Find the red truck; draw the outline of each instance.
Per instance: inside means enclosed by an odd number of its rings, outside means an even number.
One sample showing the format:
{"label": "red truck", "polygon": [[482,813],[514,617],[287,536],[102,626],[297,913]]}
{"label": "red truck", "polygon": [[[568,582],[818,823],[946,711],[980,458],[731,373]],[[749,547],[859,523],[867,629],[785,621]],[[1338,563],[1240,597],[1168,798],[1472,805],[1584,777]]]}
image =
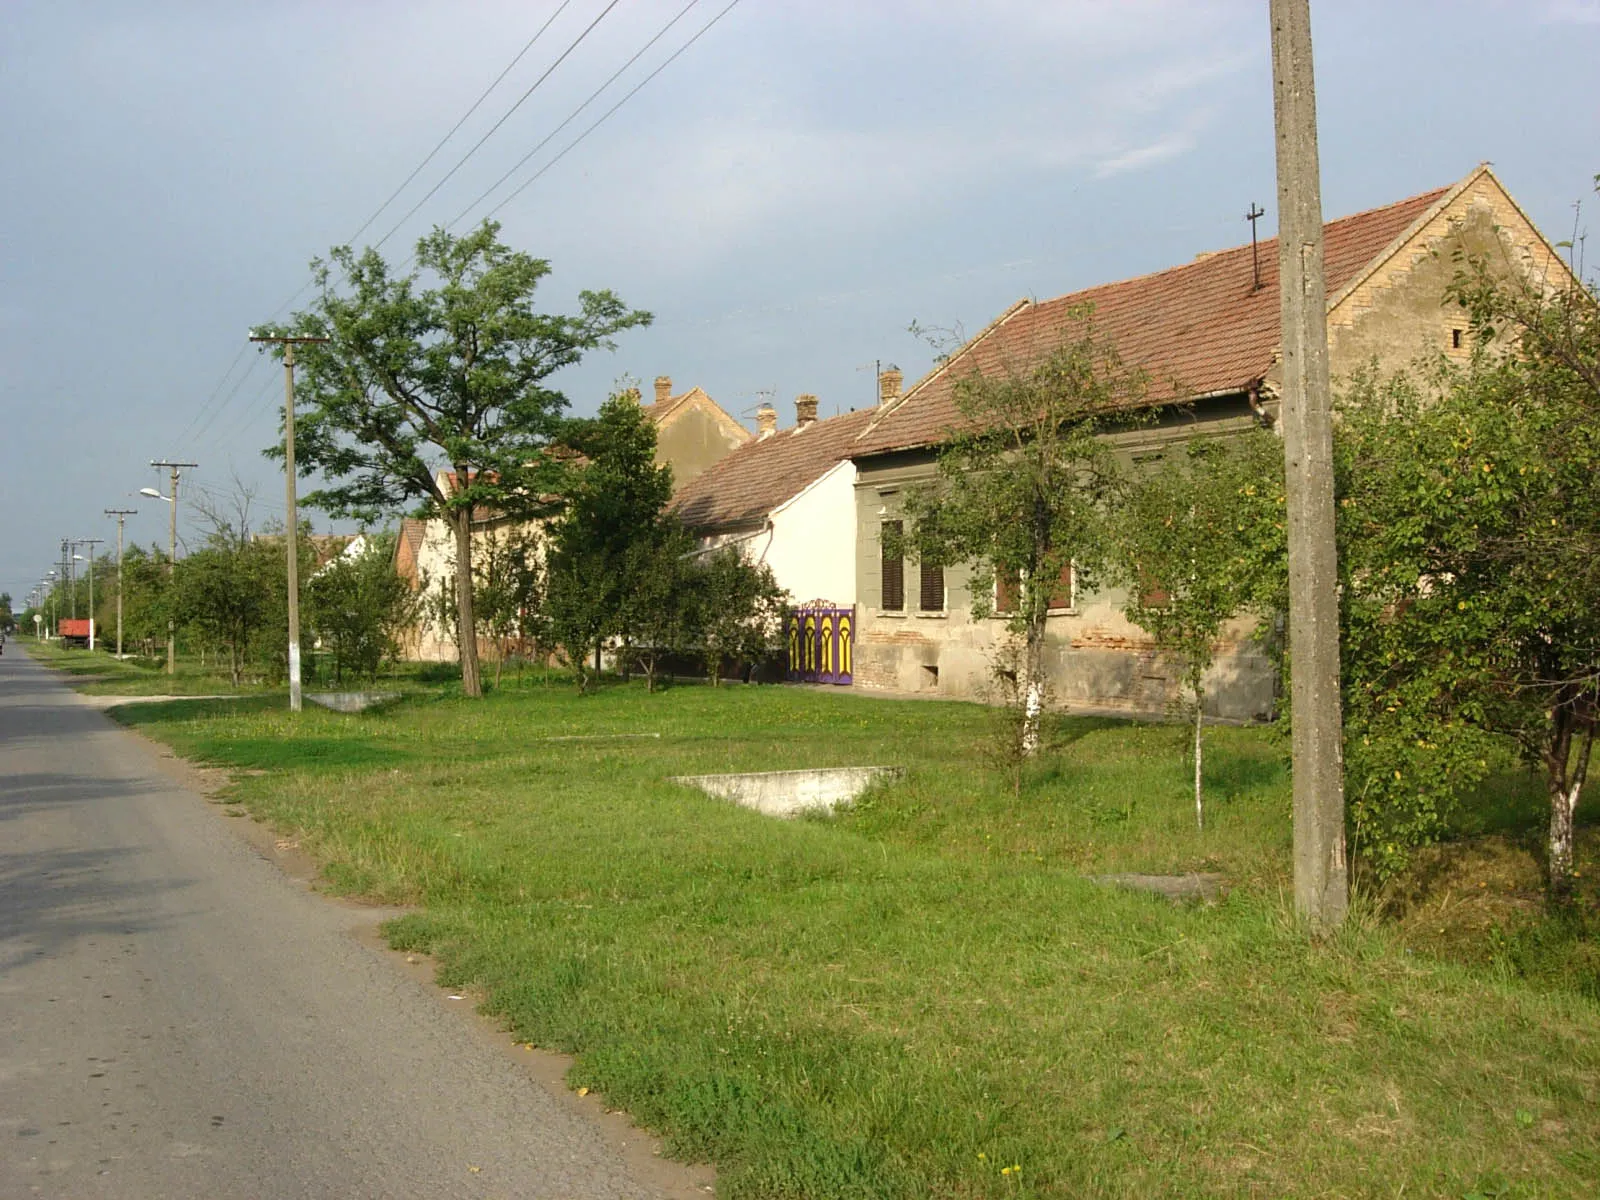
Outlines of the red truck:
{"label": "red truck", "polygon": [[57,634],[62,643],[87,647],[89,643],[91,630],[91,621],[87,618],[63,618],[58,621]]}

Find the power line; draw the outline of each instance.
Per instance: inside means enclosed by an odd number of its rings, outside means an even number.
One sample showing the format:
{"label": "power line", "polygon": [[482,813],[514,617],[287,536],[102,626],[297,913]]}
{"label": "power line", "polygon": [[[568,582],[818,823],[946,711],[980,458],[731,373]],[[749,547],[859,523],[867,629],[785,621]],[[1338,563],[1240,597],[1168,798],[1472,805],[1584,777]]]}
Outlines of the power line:
{"label": "power line", "polygon": [[453,228],[474,208],[481,203],[541,150],[575,119],[620,76],[672,29],[700,0],[690,1],[600,86],[596,89],[558,125],[490,186],[447,223],[446,228]]}
{"label": "power line", "polygon": [[359,228],[347,239],[345,244],[353,244],[416,178],[476,111],[568,6],[572,0],[562,0],[562,2],[467,110],[382,204],[362,222]]}
{"label": "power line", "polygon": [[[382,204],[377,207],[346,240],[345,244],[353,244],[417,177],[482,105],[487,98],[533,47],[553,23],[570,4],[572,0],[562,0],[555,10],[450,129],[407,176]],[[208,397],[202,403],[176,440],[181,443],[216,400],[251,346],[246,342],[239,350]],[[313,281],[308,280],[275,309],[269,320],[277,320],[311,285]],[[223,403],[224,408],[238,392],[238,384]],[[193,434],[198,439],[211,422]]]}
{"label": "power line", "polygon": [[411,209],[374,244],[379,248],[430,200],[481,147],[549,77],[615,7],[621,0],[611,0],[600,13],[535,81],[501,117]]}
{"label": "power line", "polygon": [[729,4],[719,12],[682,46],[665,60],[553,158],[490,210],[485,219],[492,217],[541,177],[608,119],[674,61],[692,46],[741,1],[732,0]]}

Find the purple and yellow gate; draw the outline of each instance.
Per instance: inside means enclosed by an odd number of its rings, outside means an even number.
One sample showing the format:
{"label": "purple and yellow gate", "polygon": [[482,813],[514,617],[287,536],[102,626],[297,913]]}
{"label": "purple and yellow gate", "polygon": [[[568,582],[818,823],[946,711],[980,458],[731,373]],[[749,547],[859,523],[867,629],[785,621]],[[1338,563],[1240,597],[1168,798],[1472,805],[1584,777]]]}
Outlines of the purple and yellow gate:
{"label": "purple and yellow gate", "polygon": [[814,604],[791,609],[787,615],[788,680],[792,681],[844,685],[852,684],[854,608]]}

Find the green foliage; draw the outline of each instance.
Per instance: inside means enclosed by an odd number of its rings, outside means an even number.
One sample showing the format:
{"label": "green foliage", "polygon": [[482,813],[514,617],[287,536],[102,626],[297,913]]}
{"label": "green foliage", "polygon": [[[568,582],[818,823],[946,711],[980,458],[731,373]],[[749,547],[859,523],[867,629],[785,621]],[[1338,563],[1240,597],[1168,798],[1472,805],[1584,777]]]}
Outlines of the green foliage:
{"label": "green foliage", "polygon": [[176,577],[178,616],[201,647],[227,655],[231,682],[237,687],[262,631],[273,613],[269,597],[274,589],[273,574],[282,575],[281,548],[260,542],[212,538],[207,545],[181,562]]}
{"label": "green foliage", "polygon": [[[549,263],[502,245],[494,222],[458,238],[438,228],[417,243],[416,268],[396,276],[377,251],[338,247],[312,265],[320,293],[312,307],[272,333],[311,333],[331,340],[297,348],[308,411],[299,421],[296,456],[303,473],[319,472],[328,482],[304,499],[331,512],[376,520],[404,506],[444,519],[457,534],[458,578],[473,579],[469,527],[475,512],[531,517],[547,511],[567,487],[566,459],[551,452],[567,401],[547,380],[594,349],[610,348],[615,333],[650,322],[649,314],[629,309],[610,292],[582,292],[577,316],[543,314],[534,308],[534,293],[550,271]],[[475,696],[479,688],[470,587],[458,597],[457,618],[464,687]],[[441,486],[434,474],[442,466],[454,472],[454,486]]]}
{"label": "green foliage", "polygon": [[1403,865],[1409,847],[1437,835],[1455,800],[1487,772],[1486,736],[1509,734],[1530,762],[1544,766],[1553,800],[1581,781],[1588,754],[1572,738],[1592,726],[1594,688],[1600,662],[1600,494],[1592,484],[1600,462],[1600,427],[1565,377],[1522,355],[1493,359],[1482,355],[1465,371],[1442,367],[1419,380],[1361,380],[1343,405],[1338,454],[1344,622],[1347,763],[1356,846],[1384,871]]}
{"label": "green foliage", "polygon": [[[474,556],[474,613],[480,635],[491,639],[496,649],[495,682],[499,684],[506,660],[514,652],[525,654],[545,643],[549,621],[545,609],[545,577],[543,541],[537,527],[514,522],[485,532]],[[448,590],[441,594],[447,601],[453,592]]]}
{"label": "green foliage", "polygon": [[695,559],[696,539],[671,516],[662,518],[649,536],[636,541],[626,550],[624,568],[631,585],[623,600],[623,625],[628,631],[632,653],[646,677],[647,689],[654,692],[662,663],[685,654],[692,646],[699,632],[701,605],[699,586],[702,571]]}
{"label": "green foliage", "polygon": [[1069,313],[1071,337],[1039,364],[987,374],[953,359],[954,399],[961,418],[940,449],[936,482],[912,490],[906,498],[907,548],[926,562],[970,567],[974,616],[991,614],[997,578],[1016,594],[1007,629],[1023,643],[1020,695],[1029,717],[1019,728],[1030,753],[1036,744],[1044,674],[1042,660],[1046,616],[1069,574],[1077,591],[1093,588],[1112,550],[1108,516],[1122,485],[1112,450],[1101,434],[1137,423],[1135,411],[1146,393],[1146,377],[1122,362],[1113,345],[1095,332],[1091,307]]}
{"label": "green foliage", "polygon": [[305,591],[308,624],[330,663],[336,682],[342,682],[346,673],[373,680],[384,662],[395,654],[398,633],[413,617],[417,602],[407,583],[393,570],[394,535],[368,534],[364,550],[355,556],[341,554],[310,575]]}
{"label": "green foliage", "polygon": [[1197,824],[1203,824],[1202,742],[1205,679],[1225,624],[1244,613],[1268,617],[1286,585],[1285,501],[1282,446],[1270,433],[1258,430],[1228,440],[1194,439],[1185,444],[1181,459],[1169,459],[1131,479],[1113,515],[1112,577],[1126,588],[1125,615],[1152,636],[1160,649],[1176,663],[1187,696],[1194,728],[1195,804]]}
{"label": "green foliage", "polygon": [[633,640],[637,606],[632,600],[638,573],[652,558],[640,550],[664,539],[663,512],[672,492],[670,468],[655,465],[655,427],[630,391],[624,391],[608,399],[595,420],[571,425],[564,440],[587,460],[575,470],[564,514],[554,527],[549,560],[549,610],[553,635],[564,649],[583,689],[592,682],[592,656],[607,639],[620,638],[626,648]]}
{"label": "green foliage", "polygon": [[707,671],[713,685],[719,684],[724,666],[730,663],[758,664],[779,642],[788,594],[778,585],[769,566],[747,561],[736,546],[725,546],[701,558],[690,582],[698,601],[698,634]]}

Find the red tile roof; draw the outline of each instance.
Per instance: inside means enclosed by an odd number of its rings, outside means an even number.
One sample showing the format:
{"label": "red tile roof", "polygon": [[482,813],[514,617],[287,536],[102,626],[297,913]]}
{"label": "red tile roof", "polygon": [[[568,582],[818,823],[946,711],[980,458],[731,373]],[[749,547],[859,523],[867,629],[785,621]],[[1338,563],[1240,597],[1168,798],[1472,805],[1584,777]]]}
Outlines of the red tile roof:
{"label": "red tile roof", "polygon": [[[918,382],[898,405],[862,434],[850,454],[859,456],[937,444],[961,419],[952,397],[955,380],[974,371],[986,374],[1032,366],[1075,335],[1072,311],[1090,303],[1097,334],[1114,344],[1126,364],[1142,368],[1149,376],[1148,402],[1156,403],[1245,390],[1268,372],[1280,342],[1277,238],[1259,244],[1261,288],[1254,289],[1250,245],[1200,256],[1193,262],[1150,275],[1095,287],[1042,302],[1021,301],[945,363]],[[1458,184],[1325,224],[1325,281],[1329,297],[1335,295]]]}
{"label": "red tile roof", "polygon": [[868,409],[820,420],[802,428],[791,428],[743,444],[684,485],[673,498],[673,508],[686,525],[694,529],[706,530],[759,522],[851,454],[853,441],[867,426],[878,410]]}

